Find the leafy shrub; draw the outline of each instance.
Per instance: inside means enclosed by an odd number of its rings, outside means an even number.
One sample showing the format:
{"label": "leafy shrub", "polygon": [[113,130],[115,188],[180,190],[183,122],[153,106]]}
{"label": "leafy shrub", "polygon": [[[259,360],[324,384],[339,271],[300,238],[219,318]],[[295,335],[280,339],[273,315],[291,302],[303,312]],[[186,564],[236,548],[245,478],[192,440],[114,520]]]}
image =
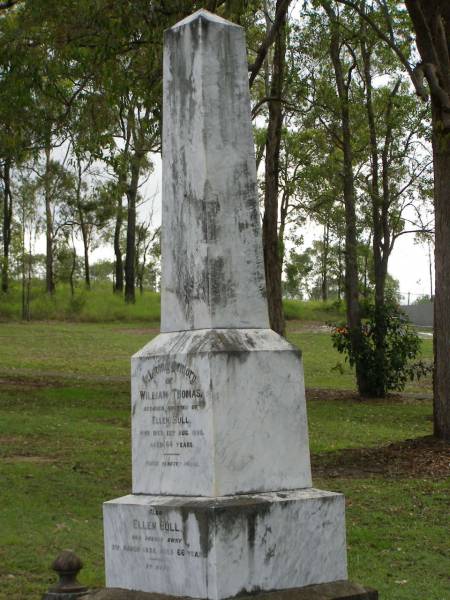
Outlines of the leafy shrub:
{"label": "leafy shrub", "polygon": [[366,307],[367,318],[363,322],[361,327],[359,348],[355,350],[347,325],[332,325],[332,342],[334,347],[343,354],[353,367],[358,360],[361,366],[365,381],[365,393],[370,396],[383,397],[388,391],[403,390],[408,380],[419,379],[431,371],[432,367],[421,360],[416,360],[420,352],[421,340],[405,315],[395,303],[388,302],[381,310],[372,304]]}

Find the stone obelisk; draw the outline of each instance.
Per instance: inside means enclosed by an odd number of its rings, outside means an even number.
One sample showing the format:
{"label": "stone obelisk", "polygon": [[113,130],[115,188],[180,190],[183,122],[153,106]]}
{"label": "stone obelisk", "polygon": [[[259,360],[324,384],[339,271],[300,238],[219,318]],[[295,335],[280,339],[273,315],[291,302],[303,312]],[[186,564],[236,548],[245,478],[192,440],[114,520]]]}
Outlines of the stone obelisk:
{"label": "stone obelisk", "polygon": [[165,32],[164,59],[163,193],[162,238],[162,333],[132,358],[132,434],[133,494],[104,504],[106,576],[108,586],[181,596],[219,600],[244,592],[292,588],[347,578],[343,495],[312,489],[302,361],[298,350],[269,328],[265,287],[244,32],[242,28],[202,9]]}

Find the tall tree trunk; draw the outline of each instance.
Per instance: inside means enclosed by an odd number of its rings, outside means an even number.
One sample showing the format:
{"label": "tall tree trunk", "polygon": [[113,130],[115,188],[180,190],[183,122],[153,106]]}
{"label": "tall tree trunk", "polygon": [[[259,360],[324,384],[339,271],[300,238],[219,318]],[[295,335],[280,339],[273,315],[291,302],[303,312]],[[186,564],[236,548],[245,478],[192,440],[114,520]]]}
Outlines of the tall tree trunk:
{"label": "tall tree trunk", "polygon": [[26,233],[25,226],[26,219],[25,210],[25,202],[22,197],[22,221],[21,225],[22,261],[22,274],[21,272],[22,280],[22,319],[25,320],[26,318],[26,241],[25,237]]}
{"label": "tall tree trunk", "polygon": [[122,198],[120,194],[117,203],[117,207],[116,220],[114,234],[115,271],[114,293],[122,293],[124,288],[123,267],[122,251],[120,243],[121,230],[123,221],[122,206]]}
{"label": "tall tree trunk", "polygon": [[[283,115],[281,99],[283,88],[283,79],[286,47],[285,38],[286,15],[283,21],[276,35],[275,42],[270,95],[271,99],[268,103],[269,115],[266,144],[265,167],[265,189],[263,227],[263,240],[265,271],[270,324],[272,329],[281,335],[285,333],[285,325],[282,302],[281,268],[280,251],[280,240],[278,230],[278,200],[279,178],[280,147],[283,119]],[[276,10],[277,12],[283,0],[277,0]]]}
{"label": "tall tree trunk", "polygon": [[46,290],[48,294],[53,294],[55,290],[54,275],[54,258],[53,253],[54,249],[53,236],[53,221],[51,201],[50,163],[51,159],[51,151],[50,146],[48,143],[45,149],[45,155],[44,194],[45,204],[46,226]]}
{"label": "tall tree trunk", "polygon": [[434,432],[437,437],[450,441],[450,246],[450,54],[449,50],[450,28],[450,9],[448,3],[440,0],[405,0],[405,4],[413,22],[418,49],[422,60],[421,69],[428,82],[431,96],[433,141],[435,224],[435,273],[434,330]]}
{"label": "tall tree trunk", "polygon": [[432,262],[431,243],[429,239],[428,241],[428,252],[429,272],[430,292],[430,300],[433,300],[434,293],[433,290],[433,266]]}
{"label": "tall tree trunk", "polygon": [[342,246],[341,237],[339,237],[338,244],[338,279],[337,283],[338,287],[337,292],[337,298],[339,302],[341,301],[342,287],[342,273],[343,269],[342,260]]}
{"label": "tall tree trunk", "polygon": [[31,317],[30,306],[31,285],[32,273],[32,252],[33,248],[32,243],[32,231],[30,226],[29,236],[28,253],[28,260],[27,279],[26,284],[25,307],[25,314],[24,318],[29,322]]}
{"label": "tall tree trunk", "polygon": [[[384,397],[386,393],[385,379],[386,337],[385,300],[385,284],[387,273],[387,266],[383,252],[384,247],[382,217],[382,206],[383,202],[380,195],[378,142],[372,96],[372,76],[371,53],[363,39],[361,44],[361,50],[364,71],[366,102],[366,108],[369,130],[369,141],[371,160],[371,176],[370,189],[372,221],[372,245],[374,264],[375,288],[375,359],[377,366],[376,372],[378,376],[371,378],[372,385],[370,391],[370,396]],[[383,184],[388,181],[388,174],[384,172]],[[389,147],[385,143],[385,150]],[[360,24],[364,29],[364,23]]]}
{"label": "tall tree trunk", "polygon": [[71,297],[73,300],[74,294],[74,276],[76,268],[76,250],[74,244],[72,247],[72,261],[69,279],[71,293]]}
{"label": "tall tree trunk", "polygon": [[2,291],[6,293],[9,288],[9,255],[11,239],[12,213],[11,171],[11,161],[7,159],[4,164],[3,175],[4,190],[3,199],[3,254],[1,284]]}
{"label": "tall tree trunk", "polygon": [[135,151],[131,163],[131,179],[130,184],[127,190],[127,199],[128,203],[127,218],[126,260],[125,261],[125,301],[128,303],[135,303],[135,286],[136,276],[135,272],[136,262],[136,201],[139,182],[140,170],[143,156],[139,151]]}
{"label": "tall tree trunk", "polygon": [[334,69],[337,89],[340,103],[343,161],[343,190],[345,214],[345,290],[347,323],[351,343],[355,359],[355,368],[358,391],[362,395],[367,395],[368,388],[363,366],[358,358],[362,347],[361,317],[360,312],[357,249],[357,228],[351,136],[349,105],[349,87],[351,79],[351,73],[344,77],[343,66],[340,56],[340,39],[339,24],[335,14],[328,2],[324,1],[323,6],[330,20],[331,30],[330,53]]}
{"label": "tall tree trunk", "polygon": [[450,143],[450,131],[444,131],[435,106],[433,106],[433,138],[434,174],[435,230],[435,284],[434,307],[434,432],[437,437],[450,441],[450,293]]}
{"label": "tall tree trunk", "polygon": [[384,301],[384,285],[381,268],[382,260],[382,255],[383,233],[380,218],[381,203],[379,183],[379,169],[378,146],[375,118],[372,97],[372,83],[371,60],[370,52],[363,41],[361,46],[364,69],[366,100],[366,108],[369,130],[369,141],[371,160],[371,178],[370,187],[372,222],[372,246],[374,262],[375,288],[375,303],[381,306]]}
{"label": "tall tree trunk", "polygon": [[325,302],[328,300],[328,268],[329,246],[329,223],[324,224],[323,243],[323,247],[321,263],[321,291],[322,301]]}
{"label": "tall tree trunk", "polygon": [[81,159],[77,157],[78,174],[77,181],[76,197],[77,209],[83,244],[84,256],[84,267],[85,285],[87,289],[90,289],[90,276],[89,253],[89,235],[87,222],[85,222],[81,197],[82,177],[82,170]]}
{"label": "tall tree trunk", "polygon": [[90,275],[89,252],[89,235],[87,231],[87,226],[83,219],[80,223],[82,235],[83,242],[84,256],[84,265],[85,285],[87,289],[91,289]]}

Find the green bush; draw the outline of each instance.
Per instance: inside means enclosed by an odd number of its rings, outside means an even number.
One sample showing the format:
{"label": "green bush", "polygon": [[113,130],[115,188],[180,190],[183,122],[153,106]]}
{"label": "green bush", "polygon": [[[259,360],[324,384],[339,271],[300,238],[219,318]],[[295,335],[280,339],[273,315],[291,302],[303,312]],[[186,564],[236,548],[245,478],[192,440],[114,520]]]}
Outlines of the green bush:
{"label": "green bush", "polygon": [[403,390],[408,380],[418,379],[431,371],[432,367],[420,360],[416,360],[420,353],[421,341],[405,314],[393,303],[387,302],[383,309],[377,308],[372,304],[366,306],[367,319],[362,323],[359,340],[359,348],[354,349],[348,325],[333,325],[332,334],[332,342],[334,347],[343,354],[353,367],[359,361],[365,382],[365,394],[372,396],[384,396],[386,392],[395,390],[399,391]]}

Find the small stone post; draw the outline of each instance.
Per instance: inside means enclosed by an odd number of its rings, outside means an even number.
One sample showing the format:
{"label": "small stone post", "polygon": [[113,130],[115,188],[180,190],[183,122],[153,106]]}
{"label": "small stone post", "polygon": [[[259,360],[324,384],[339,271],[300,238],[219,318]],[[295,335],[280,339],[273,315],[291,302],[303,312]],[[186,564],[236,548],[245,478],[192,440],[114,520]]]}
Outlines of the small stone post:
{"label": "small stone post", "polygon": [[52,569],[59,575],[59,582],[50,588],[48,592],[43,596],[43,600],[74,600],[82,597],[88,592],[88,588],[80,584],[77,580],[78,573],[83,568],[83,563],[75,553],[70,550],[65,550],[55,559],[52,565]]}

